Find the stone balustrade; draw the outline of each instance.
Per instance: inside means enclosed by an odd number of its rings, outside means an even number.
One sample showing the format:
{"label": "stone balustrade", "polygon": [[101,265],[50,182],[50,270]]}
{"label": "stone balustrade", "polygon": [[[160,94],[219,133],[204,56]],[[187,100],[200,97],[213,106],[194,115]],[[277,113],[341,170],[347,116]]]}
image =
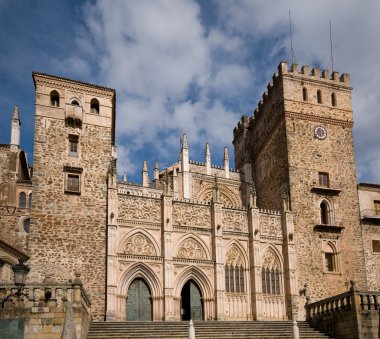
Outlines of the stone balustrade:
{"label": "stone balustrade", "polygon": [[50,277],[46,277],[42,283],[29,283],[23,288],[22,293],[19,297],[16,295],[17,289],[11,284],[0,284],[0,298],[11,295],[4,303],[2,308],[0,308],[0,320],[4,329],[12,321],[17,321],[23,324],[24,332],[24,338],[44,338],[48,336],[53,339],[64,337],[71,338],[75,336],[77,339],[86,337],[92,317],[91,316],[91,304],[90,299],[83,287],[80,278],[80,273],[76,273],[76,278],[72,281],[65,283],[57,283]]}
{"label": "stone balustrade", "polygon": [[319,327],[334,337],[341,338],[378,338],[379,334],[379,321],[380,299],[380,292],[376,291],[360,291],[355,288],[355,283],[351,281],[351,289],[344,293],[315,302],[306,304],[307,321],[312,324]]}

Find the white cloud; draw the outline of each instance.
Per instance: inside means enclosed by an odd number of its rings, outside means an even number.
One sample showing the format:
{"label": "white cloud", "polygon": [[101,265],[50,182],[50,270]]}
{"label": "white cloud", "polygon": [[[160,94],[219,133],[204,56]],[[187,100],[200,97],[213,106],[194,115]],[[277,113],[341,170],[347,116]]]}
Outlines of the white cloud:
{"label": "white cloud", "polygon": [[264,1],[242,0],[213,2],[217,20],[208,26],[204,24],[199,4],[192,0],[132,1],[119,1],[98,1],[94,4],[87,3],[84,9],[86,27],[79,30],[77,39],[78,51],[60,67],[72,68],[73,72],[90,72],[85,60],[93,60],[99,65],[101,82],[117,89],[118,94],[117,113],[117,141],[119,148],[119,167],[128,166],[128,173],[138,169],[134,166],[136,154],[148,146],[161,163],[176,161],[178,153],[178,140],[182,133],[187,133],[192,150],[199,151],[207,141],[219,148],[231,142],[233,129],[241,114],[248,111],[257,104],[254,98],[265,90],[261,82],[269,82],[276,66],[285,53],[289,54],[289,35],[288,10],[292,11],[293,39],[297,62],[328,68],[330,60],[329,30],[328,21],[332,20],[335,63],[335,68],[342,72],[350,72],[354,91],[353,99],[356,125],[358,174],[371,180],[380,180],[375,170],[370,173],[365,167],[374,167],[380,147],[377,128],[380,124],[380,117],[376,103],[380,103],[380,93],[377,89],[377,83],[380,76],[380,45],[375,43],[380,27],[380,22],[376,17],[380,9],[380,2],[369,0],[364,4],[353,0],[321,1],[314,3],[303,1]]}

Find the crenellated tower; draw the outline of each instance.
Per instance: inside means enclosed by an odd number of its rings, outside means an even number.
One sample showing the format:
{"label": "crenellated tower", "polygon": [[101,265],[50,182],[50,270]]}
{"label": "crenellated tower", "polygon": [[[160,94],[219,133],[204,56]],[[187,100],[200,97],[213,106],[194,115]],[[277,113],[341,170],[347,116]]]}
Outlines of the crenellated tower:
{"label": "crenellated tower", "polygon": [[297,65],[292,65],[289,70],[287,63],[281,62],[278,69],[251,118],[244,117],[234,130],[235,163],[238,169],[244,170],[249,163],[253,163],[251,173],[257,192],[257,202],[259,207],[283,211],[283,200],[294,214],[294,237],[297,262],[297,274],[300,285],[308,284],[309,288],[308,294],[313,301],[347,290],[347,281],[352,279],[365,289],[364,262],[359,224],[359,210],[356,189],[356,174],[352,132],[353,118],[351,99],[352,91],[349,74],[330,73],[326,69],[321,72],[315,67],[310,71],[308,66],[303,66],[299,72]]}

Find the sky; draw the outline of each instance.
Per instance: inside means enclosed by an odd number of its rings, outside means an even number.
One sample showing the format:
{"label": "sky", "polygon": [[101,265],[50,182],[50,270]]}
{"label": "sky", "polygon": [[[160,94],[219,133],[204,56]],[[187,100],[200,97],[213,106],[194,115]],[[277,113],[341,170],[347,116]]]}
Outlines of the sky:
{"label": "sky", "polygon": [[117,92],[116,143],[118,147],[118,172],[120,176],[126,170],[129,182],[141,182],[142,161],[146,158],[150,173],[157,158],[161,170],[178,160],[180,139],[183,133],[187,134],[190,150],[190,160],[204,161],[205,142],[210,143],[212,163],[222,165],[224,147],[228,147],[231,161],[233,158],[233,129],[243,114],[251,116],[281,60],[292,62],[290,47],[289,10],[291,11],[294,55],[297,63],[331,70],[329,24],[331,20],[332,32],[334,69],[341,73],[350,73],[353,90],[354,134],[358,182],[380,183],[380,42],[380,0],[323,0],[315,1],[293,0],[202,0],[126,0],[120,1],[0,0],[0,143],[10,143],[10,122],[14,105],[19,105],[21,117],[21,145],[28,154],[29,162],[33,161],[34,97],[32,70],[114,88]]}

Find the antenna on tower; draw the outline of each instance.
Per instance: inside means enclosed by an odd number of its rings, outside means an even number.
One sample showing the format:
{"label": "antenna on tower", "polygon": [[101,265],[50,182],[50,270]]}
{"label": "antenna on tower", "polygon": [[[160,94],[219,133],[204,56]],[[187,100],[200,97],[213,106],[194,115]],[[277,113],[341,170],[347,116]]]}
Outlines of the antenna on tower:
{"label": "antenna on tower", "polygon": [[333,53],[333,49],[332,34],[331,21],[329,21],[329,25],[330,39],[330,44],[331,58],[332,72],[334,72],[334,62]]}
{"label": "antenna on tower", "polygon": [[291,13],[289,9],[289,21],[290,35],[290,39],[291,47],[290,51],[292,59],[292,64],[296,64],[296,60],[294,51],[293,46],[292,32],[292,28]]}

